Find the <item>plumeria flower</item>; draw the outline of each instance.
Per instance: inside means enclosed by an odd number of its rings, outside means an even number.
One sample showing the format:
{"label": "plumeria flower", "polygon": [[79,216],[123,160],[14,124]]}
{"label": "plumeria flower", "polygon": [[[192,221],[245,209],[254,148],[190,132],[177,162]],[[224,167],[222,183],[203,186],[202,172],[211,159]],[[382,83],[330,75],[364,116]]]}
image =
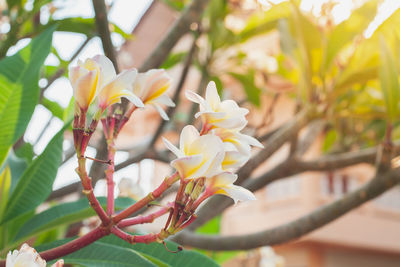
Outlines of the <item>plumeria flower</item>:
{"label": "plumeria flower", "polygon": [[101,109],[105,109],[110,105],[119,102],[122,97],[126,97],[138,107],[143,107],[142,101],[129,90],[137,74],[137,70],[129,70],[117,75],[116,74],[113,64],[108,58],[102,55],[98,55],[87,59],[83,62],[79,60],[77,66],[69,66],[69,77],[73,90],[74,97],[77,104],[82,110],[86,111],[95,98],[99,95],[99,105]]}
{"label": "plumeria flower", "polygon": [[237,151],[244,155],[249,155],[251,150],[251,146],[254,146],[259,148],[263,148],[264,146],[258,140],[251,136],[244,134],[240,133],[239,130],[229,130],[222,128],[217,128],[213,130],[212,129],[212,133],[220,137],[222,141],[223,141],[227,151]]}
{"label": "plumeria flower", "polygon": [[[24,243],[21,247],[19,251],[18,250],[14,250],[13,252],[10,251],[7,256],[6,261],[6,267],[46,267],[46,261],[42,259],[35,249]],[[62,261],[64,260],[60,260],[51,266],[54,267],[62,267],[64,262]]]}
{"label": "plumeria flower", "polygon": [[215,83],[212,80],[208,85],[206,91],[206,99],[191,91],[186,91],[186,97],[190,100],[194,102],[199,104],[200,108],[199,112],[195,114],[195,118],[201,117],[205,125],[211,125],[212,129],[216,127],[230,129],[242,129],[247,123],[245,116],[248,112],[248,109],[239,107],[235,101],[231,100],[226,100],[221,102]]}
{"label": "plumeria flower", "polygon": [[226,195],[230,197],[234,200],[235,204],[239,201],[256,200],[254,194],[248,190],[242,187],[232,184],[237,180],[237,175],[229,172],[222,172],[206,180],[206,186],[207,190],[212,192],[212,194],[222,194]]}
{"label": "plumeria flower", "polygon": [[238,168],[244,165],[250,158],[250,153],[248,154],[243,154],[237,151],[231,150],[227,150],[229,151],[225,151],[225,156],[221,164],[223,170],[233,170]]}
{"label": "plumeria flower", "polygon": [[175,105],[170,98],[166,95],[166,91],[170,88],[171,82],[171,78],[164,69],[153,69],[144,73],[140,73],[135,81],[133,85],[133,93],[140,98],[145,105],[153,105],[160,114],[164,120],[169,120],[168,116],[159,104],[163,104],[167,106],[174,107]]}
{"label": "plumeria flower", "polygon": [[163,138],[164,143],[169,150],[175,154],[178,158],[171,162],[171,166],[176,169],[181,177],[185,179],[191,179],[201,177],[213,177],[216,173],[221,172],[221,163],[225,155],[223,144],[220,138],[214,135],[209,134],[201,136],[195,127],[190,125],[184,127],[181,133],[179,149],[169,142],[167,139]]}

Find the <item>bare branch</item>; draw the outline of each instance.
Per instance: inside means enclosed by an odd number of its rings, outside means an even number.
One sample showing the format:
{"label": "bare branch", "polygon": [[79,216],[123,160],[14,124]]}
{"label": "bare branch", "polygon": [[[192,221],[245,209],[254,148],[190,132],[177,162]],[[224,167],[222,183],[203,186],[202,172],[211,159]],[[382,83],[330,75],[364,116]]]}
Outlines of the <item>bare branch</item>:
{"label": "bare branch", "polygon": [[[252,179],[247,179],[240,185],[254,192],[277,180],[289,177],[307,171],[325,171],[338,169],[362,163],[368,163],[373,164],[377,155],[378,148],[374,147],[354,152],[349,152],[333,155],[329,155],[318,158],[320,159],[309,161],[300,161],[295,158],[289,158],[277,165],[272,169],[257,177]],[[234,203],[230,198],[222,196],[214,196],[197,212],[198,216],[197,220],[188,227],[191,230],[195,229],[199,227],[222,212]]]}
{"label": "bare branch", "polygon": [[380,195],[400,182],[400,169],[398,168],[381,175],[378,175],[369,182],[357,190],[347,194],[342,198],[329,204],[323,206],[308,214],[288,223],[269,229],[251,234],[234,236],[204,235],[199,235],[192,232],[184,232],[174,240],[181,244],[208,250],[239,250],[256,248],[261,246],[282,244],[298,238],[335,220],[349,211],[358,207],[362,204]]}
{"label": "bare branch", "polygon": [[303,110],[292,120],[286,125],[271,136],[267,141],[264,148],[258,154],[254,156],[237,172],[238,176],[238,179],[236,183],[240,184],[263,162],[267,159],[286,143],[292,137],[305,125],[309,122],[310,118],[310,114],[307,110]]}
{"label": "bare branch", "polygon": [[109,24],[107,16],[107,11],[106,6],[104,0],[94,0],[92,1],[95,13],[95,19],[97,27],[97,30],[102,42],[103,48],[105,54],[112,62],[114,66],[117,73],[119,72],[118,64],[116,58],[115,50],[113,45],[112,42],[109,28]]}

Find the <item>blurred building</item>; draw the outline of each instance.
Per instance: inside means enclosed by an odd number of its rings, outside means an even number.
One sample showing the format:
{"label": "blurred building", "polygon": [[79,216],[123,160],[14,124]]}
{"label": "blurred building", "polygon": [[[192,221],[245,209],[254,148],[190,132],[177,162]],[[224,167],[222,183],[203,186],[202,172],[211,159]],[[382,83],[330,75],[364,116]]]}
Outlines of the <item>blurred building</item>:
{"label": "blurred building", "polygon": [[[224,265],[229,267],[240,266],[271,266],[306,267],[400,267],[400,188],[396,187],[380,197],[363,205],[325,226],[296,241],[274,247],[274,252],[267,248],[258,249],[231,260]],[[275,182],[256,193],[257,201],[238,205],[227,210],[223,218],[223,234],[244,234],[266,229],[289,222],[316,209],[322,205],[338,198],[362,185],[373,176],[372,166],[360,164],[356,166],[326,173],[305,173]],[[135,39],[125,44],[120,51],[120,61],[124,67],[139,66],[156,46],[176,19],[176,13],[160,1],[154,1],[134,31]],[[136,126],[142,119],[146,126],[139,129],[132,125],[126,130],[137,137],[136,142],[153,131],[158,123],[160,117],[153,111],[147,111],[146,115],[136,117]],[[274,120],[268,127],[272,130],[289,119],[295,111],[292,100],[281,97],[277,103],[274,112]],[[289,151],[287,147],[277,152],[273,157],[256,171],[256,175],[262,173],[281,161]],[[235,97],[240,94],[240,88],[228,79],[227,84]],[[318,143],[307,152],[310,158],[321,153]],[[191,71],[189,78],[197,86],[199,75]],[[178,77],[181,65],[171,70],[171,75]],[[166,171],[167,166],[156,167],[157,177],[161,179],[159,170]],[[266,43],[259,40],[252,45],[258,46]],[[255,110],[254,117],[259,119],[262,115]],[[192,89],[190,82],[186,82],[185,89]],[[263,99],[263,104],[267,106],[271,99]],[[122,137],[123,143],[128,142],[128,137]],[[171,133],[170,139],[178,138]],[[155,178],[154,185],[159,182]]]}

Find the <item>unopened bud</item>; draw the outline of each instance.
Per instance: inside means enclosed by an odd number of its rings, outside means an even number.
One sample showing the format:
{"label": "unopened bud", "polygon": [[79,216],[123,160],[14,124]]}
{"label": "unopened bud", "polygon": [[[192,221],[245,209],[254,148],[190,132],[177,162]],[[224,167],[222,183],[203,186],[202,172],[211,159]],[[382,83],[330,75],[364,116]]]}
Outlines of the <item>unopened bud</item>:
{"label": "unopened bud", "polygon": [[190,182],[186,185],[185,190],[185,195],[189,196],[192,192],[193,190],[194,184],[194,180],[190,180]]}
{"label": "unopened bud", "polygon": [[200,178],[197,182],[190,196],[192,198],[190,199],[196,200],[200,195],[203,190],[205,182],[205,178]]}

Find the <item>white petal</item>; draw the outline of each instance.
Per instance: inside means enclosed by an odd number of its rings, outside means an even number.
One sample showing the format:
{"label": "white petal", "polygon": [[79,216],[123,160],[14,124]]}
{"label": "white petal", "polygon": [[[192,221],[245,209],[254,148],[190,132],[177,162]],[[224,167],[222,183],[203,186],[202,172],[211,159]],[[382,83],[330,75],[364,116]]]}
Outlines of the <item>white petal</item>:
{"label": "white petal", "polygon": [[98,74],[96,70],[95,70],[88,72],[86,75],[79,77],[73,86],[73,92],[75,99],[75,100],[81,108],[85,109],[92,103],[97,91],[98,91],[98,78]]}
{"label": "white petal", "polygon": [[213,182],[213,186],[216,187],[224,187],[229,186],[234,183],[237,179],[237,175],[233,173],[229,172],[222,172],[209,179]]}
{"label": "white petal", "polygon": [[164,94],[160,96],[159,97],[152,101],[153,102],[166,105],[167,106],[171,107],[175,107],[175,103],[171,100],[169,96],[165,94]]}
{"label": "white petal", "polygon": [[199,118],[198,117],[203,115],[213,119],[214,120],[219,120],[225,117],[226,115],[226,113],[224,112],[205,111],[200,111],[195,114],[195,118]]}
{"label": "white petal", "polygon": [[239,201],[245,201],[252,200],[256,200],[256,198],[254,194],[250,191],[240,186],[235,185],[231,185],[231,186],[223,188],[223,189],[226,193],[229,196],[234,200],[235,204]]}
{"label": "white petal", "polygon": [[139,98],[134,94],[130,91],[126,90],[123,90],[124,93],[126,93],[123,97],[127,98],[130,102],[131,102],[137,107],[142,108],[140,107],[144,107],[144,105],[140,98]]}
{"label": "white petal", "polygon": [[200,135],[196,128],[195,127],[191,125],[186,125],[182,130],[180,136],[180,142],[179,146],[180,150],[184,152],[186,156],[187,154],[188,156],[188,151],[190,146]]}
{"label": "white petal", "polygon": [[87,69],[83,68],[78,65],[79,66],[69,66],[69,79],[71,84],[75,84],[77,80],[81,77],[85,75],[89,72]]}
{"label": "white petal", "polygon": [[115,79],[115,80],[119,80],[118,81],[126,86],[126,88],[131,88],[131,86],[135,80],[138,74],[137,70],[135,69],[129,69],[131,70],[126,70],[120,73]]}
{"label": "white petal", "polygon": [[162,137],[162,141],[163,139],[164,144],[167,148],[168,149],[178,157],[178,158],[183,157],[185,156],[183,152],[179,150],[179,149],[166,139],[167,138]]}
{"label": "white petal", "polygon": [[157,104],[152,104],[153,106],[158,112],[162,118],[163,119],[167,121],[169,120],[169,118],[167,114],[162,107],[161,107]]}
{"label": "white petal", "polygon": [[203,176],[203,164],[202,166],[203,159],[203,155],[194,155],[192,156],[184,157],[176,159],[171,162],[171,166],[175,168],[184,179],[189,179],[198,178]]}
{"label": "white petal", "polygon": [[239,107],[237,103],[235,101],[231,100],[226,100],[222,102],[221,101],[221,106],[220,104],[221,110],[228,112],[229,110],[231,113],[233,112],[236,114],[232,114],[230,115],[240,116],[244,116],[248,114],[249,112],[249,110],[248,109]]}
{"label": "white petal", "polygon": [[213,110],[216,110],[219,106],[221,101],[219,96],[218,93],[215,82],[214,81],[210,81],[206,89],[206,100],[210,105]]}
{"label": "white petal", "polygon": [[228,114],[228,118],[214,121],[215,122],[210,122],[215,126],[227,129],[232,129],[232,130],[244,127],[247,123],[247,121],[243,116],[242,118],[238,117],[232,117],[229,115]]}
{"label": "white petal", "polygon": [[206,134],[201,136],[192,142],[189,147],[187,155],[204,154],[206,160],[212,161],[216,157],[218,152],[223,151],[223,143],[221,139],[217,136],[209,134]]}
{"label": "white petal", "polygon": [[185,94],[186,98],[193,102],[197,103],[198,104],[203,104],[205,101],[201,96],[194,92],[190,91],[185,91]]}
{"label": "white petal", "polygon": [[222,172],[222,167],[221,165],[225,156],[225,151],[219,151],[216,155],[214,159],[211,163],[208,169],[204,175],[206,178],[211,177],[221,172]]}
{"label": "white petal", "polygon": [[233,169],[238,168],[244,165],[250,158],[250,154],[243,154],[237,151],[228,151],[225,153],[225,157],[222,163],[223,170],[224,169]]}
{"label": "white petal", "polygon": [[103,55],[97,55],[92,59],[96,62],[97,62],[101,70],[102,78],[102,84],[104,85],[108,83],[113,79],[116,77],[116,72],[113,64],[110,59]]}
{"label": "white petal", "polygon": [[137,74],[137,70],[128,70],[130,71],[125,71],[121,73],[113,80],[104,87],[99,94],[99,105],[101,108],[105,108],[110,105],[114,103],[119,102],[121,97],[123,96],[133,101],[134,104],[139,107],[143,107],[144,106],[140,99],[139,99],[131,92],[127,89],[131,89],[131,85]]}
{"label": "white petal", "polygon": [[241,139],[246,142],[250,145],[255,146],[260,148],[264,148],[264,145],[257,140],[257,139],[253,137],[248,135],[242,134],[239,133],[240,139]]}

